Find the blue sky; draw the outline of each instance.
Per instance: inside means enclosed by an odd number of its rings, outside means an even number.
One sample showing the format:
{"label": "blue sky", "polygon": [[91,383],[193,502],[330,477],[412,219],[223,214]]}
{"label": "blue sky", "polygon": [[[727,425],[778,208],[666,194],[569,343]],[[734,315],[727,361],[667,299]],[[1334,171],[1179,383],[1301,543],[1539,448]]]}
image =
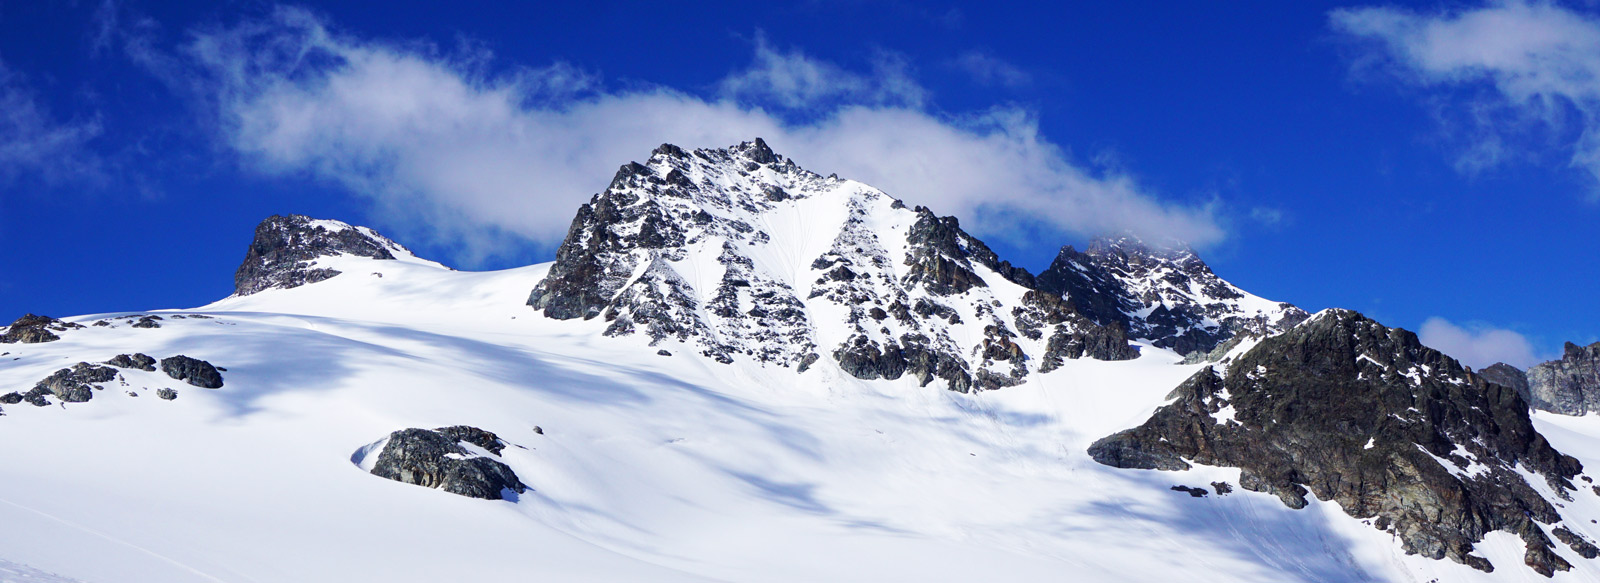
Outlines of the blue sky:
{"label": "blue sky", "polygon": [[868,2],[646,4],[453,2],[429,9],[347,3],[0,2],[0,312],[62,315],[200,305],[226,295],[255,223],[273,213],[300,213],[374,226],[431,258],[474,270],[548,261],[576,206],[603,187],[616,167],[667,141],[690,147],[724,146],[759,135],[809,169],[864,180],[906,200],[955,215],[1008,258],[1038,271],[1063,243],[1082,246],[1095,233],[1124,229],[1191,240],[1220,275],[1260,295],[1312,308],[1347,307],[1422,333],[1425,340],[1476,366],[1502,359],[1522,366],[1557,353],[1562,342],[1600,340],[1600,312],[1589,297],[1600,282],[1596,229],[1600,219],[1600,13],[1590,4],[1480,3],[1149,2],[1041,4]]}

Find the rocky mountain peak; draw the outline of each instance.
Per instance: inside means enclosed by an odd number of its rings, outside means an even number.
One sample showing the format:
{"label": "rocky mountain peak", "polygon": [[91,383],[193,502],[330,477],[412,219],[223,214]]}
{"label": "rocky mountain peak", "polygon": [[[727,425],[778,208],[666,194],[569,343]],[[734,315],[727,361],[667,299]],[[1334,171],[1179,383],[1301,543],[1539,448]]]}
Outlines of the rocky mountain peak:
{"label": "rocky mountain peak", "polygon": [[235,275],[235,295],[243,296],[274,288],[285,289],[325,280],[340,274],[338,270],[319,265],[318,259],[345,256],[362,257],[377,260],[393,260],[399,257],[415,258],[407,249],[369,228],[354,226],[339,221],[314,219],[303,215],[273,215],[258,225],[244,260]]}
{"label": "rocky mountain peak", "polygon": [[1572,415],[1582,415],[1600,410],[1600,341],[1584,347],[1567,341],[1561,359],[1534,365],[1527,370],[1526,377],[1530,403],[1533,408],[1556,413]]}
{"label": "rocky mountain peak", "polygon": [[1054,262],[1037,277],[1038,288],[1063,295],[1079,311],[1100,325],[1119,324],[1127,328],[1131,337],[1151,340],[1153,344],[1185,354],[1210,352],[1220,344],[1240,334],[1261,335],[1285,330],[1303,320],[1308,314],[1291,304],[1269,301],[1246,292],[1217,276],[1192,248],[1180,242],[1170,241],[1153,245],[1128,234],[1094,239],[1086,251],[1080,252],[1070,245],[1062,248]]}
{"label": "rocky mountain peak", "polygon": [[955,390],[1015,385],[1033,371],[1050,370],[1066,357],[1133,358],[1125,326],[1097,324],[1034,289],[1033,275],[998,258],[984,243],[962,230],[958,221],[919,207],[914,209],[870,186],[804,170],[757,139],[727,148],[686,150],[668,144],[657,148],[646,162],[623,165],[610,185],[579,210],[547,276],[531,292],[528,304],[550,318],[605,320],[607,336],[646,336],[652,345],[667,342],[693,344],[704,354],[724,363],[740,359],[807,370],[827,354],[846,373],[865,379],[913,376],[925,384],[938,378]]}
{"label": "rocky mountain peak", "polygon": [[1166,240],[1154,243],[1148,243],[1143,239],[1130,233],[1125,233],[1120,235],[1102,236],[1092,239],[1085,252],[1089,256],[1098,258],[1104,261],[1116,261],[1127,264],[1139,265],[1160,263],[1165,264],[1180,264],[1193,263],[1203,266],[1194,250],[1184,242],[1176,240]]}
{"label": "rocky mountain peak", "polygon": [[[1265,339],[1221,369],[1204,369],[1172,392],[1172,400],[1141,426],[1098,440],[1089,451],[1096,460],[1114,467],[1177,470],[1200,464],[1240,468],[1242,488],[1274,494],[1294,509],[1307,505],[1306,494],[1337,502],[1350,516],[1373,519],[1372,526],[1396,534],[1407,551],[1434,558],[1448,558],[1485,571],[1494,569],[1487,559],[1472,553],[1485,533],[1501,529],[1519,535],[1526,545],[1525,564],[1547,576],[1571,566],[1555,553],[1542,525],[1558,526],[1563,516],[1541,490],[1565,503],[1576,490],[1570,480],[1583,470],[1577,460],[1555,451],[1533,427],[1524,401],[1513,389],[1475,376],[1453,359],[1422,345],[1413,332],[1384,326],[1351,310],[1326,310],[1285,332]],[[1531,484],[1524,475],[1540,477]]]}
{"label": "rocky mountain peak", "polygon": [[1563,361],[1572,361],[1593,360],[1600,359],[1600,341],[1587,346],[1581,346],[1569,341],[1564,343]]}

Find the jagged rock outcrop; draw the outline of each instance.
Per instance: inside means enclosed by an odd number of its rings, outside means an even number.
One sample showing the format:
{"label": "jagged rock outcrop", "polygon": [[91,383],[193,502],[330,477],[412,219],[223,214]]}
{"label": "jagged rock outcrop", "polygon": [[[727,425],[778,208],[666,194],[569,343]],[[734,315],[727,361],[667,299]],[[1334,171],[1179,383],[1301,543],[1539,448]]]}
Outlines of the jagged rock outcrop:
{"label": "jagged rock outcrop", "polygon": [[1036,277],[1037,289],[1064,296],[1074,309],[1097,324],[1123,326],[1130,337],[1150,340],[1152,344],[1184,354],[1209,352],[1222,343],[1240,334],[1262,335],[1282,331],[1307,318],[1306,312],[1290,304],[1270,301],[1249,294],[1218,277],[1190,247],[1176,243],[1167,246],[1149,245],[1135,237],[1125,236],[1095,239],[1086,251],[1080,252],[1071,246],[1064,247],[1049,268]]}
{"label": "jagged rock outcrop", "polygon": [[107,361],[106,364],[122,368],[128,368],[147,371],[155,371],[157,360],[148,355],[141,353],[135,353],[133,354],[120,354]]}
{"label": "jagged rock outcrop", "polygon": [[825,358],[859,379],[892,379],[907,377],[961,391],[1011,386],[1068,358],[1133,359],[1126,323],[1098,323],[1058,300],[1050,306],[1044,295],[1019,303],[1015,294],[1033,291],[1034,276],[1000,259],[984,243],[963,231],[956,219],[906,205],[867,185],[806,171],[757,140],[725,149],[684,150],[668,144],[657,148],[646,162],[623,165],[607,188],[579,210],[546,278],[531,291],[528,304],[551,319],[603,319],[607,336],[644,336],[652,346],[665,342],[688,344],[722,363],[742,359],[805,371]]}
{"label": "jagged rock outcrop", "polygon": [[23,398],[36,403],[45,393],[52,394],[64,402],[86,402],[92,399],[96,384],[108,382],[117,378],[117,372],[113,368],[81,362],[71,367],[58,370],[46,378],[38,382],[32,391]]}
{"label": "jagged rock outcrop", "polygon": [[1521,370],[1511,365],[1504,363],[1495,363],[1477,372],[1487,381],[1511,388],[1525,401],[1532,407],[1536,409],[1542,408],[1535,403],[1530,391],[1529,383],[1526,374]]}
{"label": "jagged rock outcrop", "polygon": [[433,488],[468,497],[492,500],[504,499],[504,492],[524,493],[527,488],[514,471],[503,463],[462,446],[463,442],[482,448],[489,454],[498,457],[506,445],[495,434],[475,427],[455,426],[431,430],[414,428],[391,432],[371,469],[371,474],[393,480]]}
{"label": "jagged rock outcrop", "polygon": [[1526,375],[1531,404],[1536,409],[1570,415],[1582,415],[1600,410],[1600,342],[1581,347],[1568,341],[1565,345],[1562,359],[1531,366]]}
{"label": "jagged rock outcrop", "polygon": [[1199,464],[1242,468],[1240,487],[1274,494],[1294,509],[1307,505],[1306,493],[1337,502],[1350,516],[1374,519],[1373,525],[1398,537],[1407,552],[1454,560],[1488,572],[1494,566],[1472,551],[1486,533],[1500,529],[1519,535],[1526,544],[1525,563],[1542,575],[1569,569],[1539,525],[1563,520],[1555,507],[1518,473],[1519,469],[1535,473],[1561,497],[1576,489],[1569,480],[1582,470],[1578,460],[1555,451],[1531,425],[1526,404],[1511,387],[1486,381],[1439,352],[1422,346],[1412,332],[1385,327],[1352,311],[1327,310],[1281,335],[1268,337],[1221,369],[1209,366],[1172,391],[1171,402],[1138,427],[1099,440],[1089,448],[1093,459],[1114,467],[1177,470]]}
{"label": "jagged rock outcrop", "polygon": [[6,328],[4,333],[0,335],[0,343],[10,344],[15,343],[41,343],[55,341],[61,338],[53,332],[63,332],[68,330],[85,328],[84,326],[45,316],[41,316],[29,313],[19,318]]}
{"label": "jagged rock outcrop", "polygon": [[244,260],[235,274],[235,295],[243,296],[274,288],[285,289],[322,281],[340,274],[339,270],[319,265],[319,259],[337,256],[353,256],[379,260],[393,260],[399,257],[414,257],[407,249],[369,228],[353,226],[338,221],[314,219],[303,215],[273,215],[259,224]]}
{"label": "jagged rock outcrop", "polygon": [[223,386],[223,379],[217,368],[208,362],[182,355],[161,359],[160,364],[161,370],[171,378],[184,381],[193,386],[210,389],[215,389]]}

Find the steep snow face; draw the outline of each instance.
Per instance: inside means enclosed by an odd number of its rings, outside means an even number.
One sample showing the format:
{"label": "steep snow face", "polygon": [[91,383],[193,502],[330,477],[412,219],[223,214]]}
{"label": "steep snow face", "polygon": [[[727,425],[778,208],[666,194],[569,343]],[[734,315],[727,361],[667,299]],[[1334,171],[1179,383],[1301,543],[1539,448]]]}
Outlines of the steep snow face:
{"label": "steep snow face", "polygon": [[1217,276],[1190,247],[1174,241],[1162,246],[1150,245],[1130,235],[1096,239],[1085,253],[1065,246],[1050,267],[1038,276],[1039,288],[1066,296],[1073,305],[1100,324],[1122,323],[1129,328],[1129,335],[1184,354],[1209,351],[1238,334],[1261,335],[1281,332],[1304,320],[1308,313],[1288,303],[1270,301],[1246,292]]}
{"label": "steep snow face", "polygon": [[235,274],[235,295],[245,296],[269,289],[287,289],[332,278],[342,272],[326,265],[327,258],[358,257],[376,260],[392,260],[438,266],[433,262],[420,259],[406,248],[369,228],[350,225],[336,220],[314,219],[301,215],[275,216],[259,223],[245,260]]}
{"label": "steep snow face", "polygon": [[[1270,494],[1244,490],[1241,470],[1196,464],[1173,472],[1125,470],[1098,465],[1085,452],[1094,439],[1150,419],[1176,385],[1203,368],[1144,342],[1137,360],[1076,358],[1116,348],[1106,337],[1061,335],[1081,318],[1061,297],[1028,289],[948,220],[913,211],[898,224],[892,199],[830,206],[818,194],[791,204],[817,204],[750,223],[775,239],[795,240],[822,216],[831,230],[804,253],[736,242],[739,269],[794,287],[819,348],[852,336],[853,298],[884,307],[886,324],[901,325],[876,295],[900,291],[912,315],[922,306],[951,330],[980,336],[977,298],[1000,302],[1020,350],[1045,350],[1023,386],[964,394],[921,386],[915,373],[863,381],[827,352],[803,374],[756,354],[730,353],[731,365],[701,356],[703,332],[654,340],[646,333],[604,334],[617,320],[543,317],[523,303],[556,264],[480,273],[452,271],[430,262],[336,254],[315,261],[343,274],[311,284],[233,296],[194,310],[72,317],[55,324],[56,341],[0,346],[0,387],[24,388],[75,362],[101,362],[121,354],[188,355],[227,369],[223,387],[203,390],[155,371],[121,367],[87,402],[1,403],[0,483],[0,577],[118,583],[504,580],[526,578],[560,581],[1259,581],[1519,581],[1533,572],[1512,567],[1487,572],[1406,553],[1393,537],[1312,493],[1297,511]],[[527,488],[487,501],[386,479],[371,473],[396,430],[462,426],[493,432],[505,447],[469,453],[502,462]],[[1573,564],[1560,580],[1598,580],[1600,571],[1561,537],[1600,538],[1600,496],[1581,489],[1557,507],[1571,531],[1552,531],[1556,554]],[[686,260],[661,259],[709,331],[721,335],[713,290],[727,275],[720,241],[685,257],[711,258],[709,274]],[[1562,416],[1550,441],[1587,464],[1600,463],[1600,425]],[[1497,566],[1522,560],[1524,542],[1495,530],[1475,547]],[[1244,393],[1217,395],[1241,405],[1213,418],[1232,425],[1253,419]],[[947,333],[952,340],[1008,355],[1008,348]],[[1178,485],[1217,492],[1201,498],[1170,490]],[[1248,338],[1226,353],[1237,360],[1257,341]],[[1541,481],[1527,481],[1549,501],[1560,498]],[[882,235],[897,223],[905,237]]]}
{"label": "steep snow face", "polygon": [[1057,364],[1062,355],[1124,360],[1136,355],[1120,331],[1099,326],[1032,290],[1032,276],[998,259],[983,243],[962,231],[955,219],[912,208],[868,185],[805,171],[758,140],[725,149],[686,150],[663,144],[645,163],[624,165],[606,190],[580,209],[547,277],[532,292],[527,303],[553,319],[602,319],[608,336],[643,335],[654,346],[666,341],[693,344],[700,353],[726,364],[741,359],[805,372],[824,359],[855,377],[895,379],[908,374],[925,384],[937,379],[956,391],[1016,385],[1029,373]]}
{"label": "steep snow face", "polygon": [[[129,353],[184,354],[228,368],[222,389],[198,389],[156,372],[127,369],[86,403],[2,406],[0,478],[0,560],[88,583],[278,582],[507,580],[598,581],[1199,581],[1203,582],[1526,581],[1522,540],[1488,537],[1477,547],[1500,568],[1493,573],[1404,553],[1394,539],[1324,500],[1295,511],[1270,494],[1242,490],[1240,470],[1201,466],[1174,472],[1122,470],[1095,464],[1085,451],[1093,439],[1142,422],[1174,387],[1201,368],[1156,348],[1131,361],[1072,359],[1016,388],[963,394],[919,385],[915,378],[864,381],[821,365],[804,374],[747,359],[723,366],[663,340],[672,356],[642,349],[643,335],[605,337],[603,318],[558,320],[532,314],[523,302],[551,265],[485,273],[455,272],[426,265],[348,257],[328,260],[345,274],[311,285],[235,297],[193,310],[163,311],[160,328],[139,328],[114,315],[71,317],[59,341],[0,347],[0,387],[26,387],[67,364]],[[514,499],[480,500],[373,476],[380,439],[400,429],[457,426],[490,430],[508,443],[497,457],[529,488]],[[1588,464],[1600,462],[1600,429],[1591,418],[1558,418],[1570,428],[1550,439]],[[1600,535],[1600,498],[1584,490],[1560,509],[1573,531],[1592,540]],[[1559,580],[1594,580],[1600,572],[1561,543],[1554,550],[1575,566]],[[1169,490],[1174,484],[1217,490],[1218,481],[1234,485],[1233,493],[1196,498]],[[154,397],[162,387],[179,391],[174,402]]]}

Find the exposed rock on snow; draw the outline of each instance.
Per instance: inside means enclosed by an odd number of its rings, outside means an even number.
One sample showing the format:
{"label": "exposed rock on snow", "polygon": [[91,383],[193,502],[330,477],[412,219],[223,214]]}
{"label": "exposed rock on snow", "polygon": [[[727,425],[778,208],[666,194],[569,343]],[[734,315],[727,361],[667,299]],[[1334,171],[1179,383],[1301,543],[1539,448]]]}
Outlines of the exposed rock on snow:
{"label": "exposed rock on snow", "polygon": [[[1161,408],[1144,424],[1097,441],[1089,450],[1095,460],[1114,467],[1171,470],[1188,469],[1191,463],[1242,468],[1241,487],[1274,494],[1290,507],[1305,507],[1308,490],[1322,500],[1336,501],[1352,517],[1377,519],[1374,526],[1397,535],[1407,551],[1434,558],[1448,558],[1485,571],[1493,569],[1487,559],[1470,553],[1486,533],[1504,529],[1525,540],[1527,565],[1546,576],[1571,566],[1554,552],[1540,525],[1562,521],[1555,508],[1518,474],[1518,468],[1538,473],[1559,496],[1575,489],[1569,480],[1582,470],[1578,460],[1555,451],[1532,426],[1525,402],[1510,388],[1472,374],[1454,360],[1421,345],[1411,332],[1386,327],[1352,311],[1328,310],[1282,335],[1267,338],[1231,363],[1222,376],[1212,367],[1202,370],[1173,391],[1174,402]],[[1231,407],[1233,421],[1222,422],[1214,414]]]}
{"label": "exposed rock on snow", "polygon": [[81,329],[85,326],[31,313],[23,316],[12,323],[0,337],[0,343],[41,343],[55,341],[61,338],[53,332],[60,332],[73,329]]}
{"label": "exposed rock on snow", "polygon": [[164,319],[159,316],[151,315],[138,316],[138,320],[131,325],[135,328],[152,329],[159,328],[162,326],[157,322]]}
{"label": "exposed rock on snow", "polygon": [[1219,344],[1242,333],[1274,333],[1291,327],[1308,317],[1304,311],[1288,303],[1272,302],[1252,295],[1221,279],[1189,247],[1175,242],[1167,247],[1153,246],[1131,236],[1097,238],[1084,253],[1067,245],[1048,268],[1037,277],[1037,288],[1063,296],[1077,310],[1095,322],[1103,325],[1122,324],[1131,337],[1147,339],[1157,346],[1169,348],[1180,354],[1210,351]]}
{"label": "exposed rock on snow", "polygon": [[1536,409],[1570,415],[1582,415],[1600,410],[1600,341],[1585,347],[1567,342],[1562,359],[1535,365],[1528,370],[1526,376],[1532,406]]}
{"label": "exposed rock on snow", "polygon": [[495,434],[475,427],[456,426],[431,430],[414,428],[397,431],[390,434],[370,472],[374,475],[410,484],[425,486],[468,497],[493,500],[503,499],[505,490],[521,494],[528,489],[510,468],[503,463],[462,446],[462,441],[475,446],[494,456],[499,456],[505,445]]}
{"label": "exposed rock on snow", "polygon": [[302,215],[273,215],[258,225],[244,261],[235,274],[235,293],[240,296],[253,294],[271,288],[292,288],[329,279],[341,273],[335,269],[318,266],[317,259],[342,255],[394,261],[398,255],[411,256],[410,252],[400,245],[369,228],[352,226],[338,221],[313,219]]}
{"label": "exposed rock on snow", "polygon": [[171,378],[185,381],[191,385],[203,388],[214,389],[223,387],[223,379],[217,368],[208,362],[182,355],[178,355],[160,360],[160,369]]}
{"label": "exposed rock on snow", "polygon": [[174,389],[162,387],[158,389],[156,392],[157,397],[163,400],[171,401],[177,399],[178,393]]}
{"label": "exposed rock on snow", "polygon": [[87,402],[92,398],[95,384],[107,382],[116,379],[117,373],[113,368],[81,362],[70,368],[61,369],[39,382],[29,394],[47,392],[66,402]]}
{"label": "exposed rock on snow", "polygon": [[143,353],[135,353],[133,354],[121,354],[113,358],[105,363],[120,368],[128,368],[149,371],[155,371],[156,359]]}

